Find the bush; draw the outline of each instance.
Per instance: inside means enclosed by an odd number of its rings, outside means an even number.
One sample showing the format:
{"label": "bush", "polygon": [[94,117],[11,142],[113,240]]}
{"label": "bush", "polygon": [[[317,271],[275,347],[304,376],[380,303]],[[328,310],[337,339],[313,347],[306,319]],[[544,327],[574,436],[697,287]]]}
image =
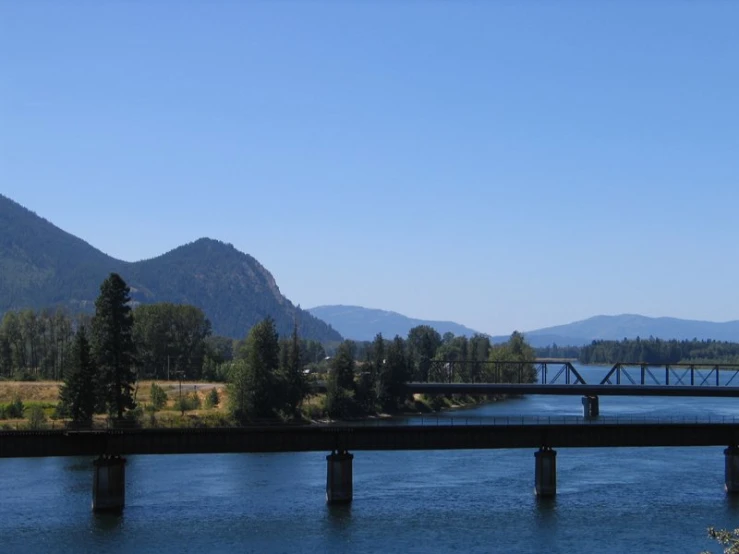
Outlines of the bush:
{"label": "bush", "polygon": [[5,412],[8,419],[22,419],[24,416],[24,405],[22,401],[19,397],[15,397],[15,399],[11,403],[6,406]]}
{"label": "bush", "polygon": [[216,388],[214,386],[210,391],[206,397],[205,402],[205,409],[211,409],[217,407],[220,401],[220,397]]}
{"label": "bush", "polygon": [[150,396],[152,405],[155,411],[160,410],[166,405],[168,398],[167,394],[162,387],[155,383],[152,383],[150,391]]}
{"label": "bush", "polygon": [[46,415],[44,411],[40,406],[36,405],[29,409],[28,420],[28,424],[29,428],[34,430],[41,429],[45,426],[47,420]]}
{"label": "bush", "polygon": [[306,418],[313,421],[325,418],[326,414],[325,406],[323,402],[311,402],[313,403],[303,404],[302,409],[303,413]]}
{"label": "bush", "polygon": [[175,408],[183,413],[187,411],[199,409],[201,406],[201,401],[199,395],[194,390],[193,392],[182,396],[178,398],[175,402]]}

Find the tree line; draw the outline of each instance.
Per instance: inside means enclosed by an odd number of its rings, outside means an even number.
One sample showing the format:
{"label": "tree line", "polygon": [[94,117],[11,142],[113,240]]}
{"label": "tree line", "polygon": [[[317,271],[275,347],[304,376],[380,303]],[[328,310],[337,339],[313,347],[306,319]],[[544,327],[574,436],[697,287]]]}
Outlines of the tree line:
{"label": "tree line", "polygon": [[684,362],[739,363],[739,343],[708,340],[664,340],[652,337],[642,339],[637,337],[636,339],[625,339],[621,341],[594,341],[589,345],[580,348],[579,362],[586,364],[611,363],[623,362],[634,363],[677,363]]}
{"label": "tree line", "polygon": [[[335,418],[349,418],[381,413],[394,413],[413,406],[412,398],[404,391],[403,385],[410,381],[446,381],[448,376],[443,369],[451,363],[463,361],[495,362],[510,361],[515,363],[494,378],[512,382],[521,378],[521,364],[516,362],[532,360],[536,354],[520,333],[514,333],[506,344],[492,345],[488,337],[479,334],[469,338],[448,333],[442,336],[430,326],[419,326],[410,330],[406,339],[396,336],[389,341],[379,333],[371,343],[358,343],[348,340],[341,342],[328,360],[317,369],[325,379],[326,394],[323,415]],[[298,417],[301,405],[316,383],[308,383],[296,328],[289,340],[280,341],[272,319],[267,319],[252,328],[230,370],[229,395],[232,413],[238,421],[250,421],[281,416]],[[454,380],[460,382],[493,380],[494,365],[464,363],[454,374]],[[537,376],[531,364],[523,368],[523,379],[530,382]]]}
{"label": "tree line", "polygon": [[[142,378],[160,380],[182,379],[191,380],[226,381],[228,366],[244,342],[212,334],[210,322],[199,308],[189,305],[166,303],[157,303],[132,307],[132,337],[135,353],[134,360],[136,374]],[[66,365],[76,355],[73,351],[76,332],[83,327],[89,330],[93,318],[91,314],[72,314],[62,310],[26,310],[6,312],[0,323],[0,378],[23,380],[62,380]],[[307,363],[318,363],[326,357],[326,351],[318,341],[300,340],[301,358]]]}

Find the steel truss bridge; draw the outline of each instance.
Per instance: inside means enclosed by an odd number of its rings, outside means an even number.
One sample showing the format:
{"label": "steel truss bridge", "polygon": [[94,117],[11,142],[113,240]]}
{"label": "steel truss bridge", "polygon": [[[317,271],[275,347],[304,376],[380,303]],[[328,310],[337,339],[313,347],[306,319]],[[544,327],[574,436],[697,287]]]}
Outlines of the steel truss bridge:
{"label": "steel truss bridge", "polygon": [[433,361],[429,370],[429,383],[408,383],[405,388],[410,392],[448,394],[493,394],[497,393],[526,394],[592,394],[615,395],[715,396],[739,396],[739,364],[701,363],[632,363],[618,362],[609,369],[604,367],[604,376],[598,381],[589,382],[574,366],[571,360],[536,359],[525,361]]}

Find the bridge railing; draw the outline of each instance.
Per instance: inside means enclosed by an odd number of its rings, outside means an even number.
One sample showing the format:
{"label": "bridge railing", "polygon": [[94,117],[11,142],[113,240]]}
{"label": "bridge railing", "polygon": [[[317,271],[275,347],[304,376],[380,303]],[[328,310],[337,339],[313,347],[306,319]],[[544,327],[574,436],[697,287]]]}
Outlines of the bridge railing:
{"label": "bridge railing", "polygon": [[[420,375],[415,376],[422,381],[441,383],[466,383],[563,384],[567,385],[588,384],[579,370],[573,365],[572,360],[548,359],[527,360],[480,361],[472,360],[432,360]],[[605,376],[596,384],[686,386],[724,386],[739,385],[739,364],[717,363],[693,363],[617,362],[609,370],[607,366],[603,368]]]}
{"label": "bridge railing", "polygon": [[461,416],[423,416],[409,419],[381,420],[366,420],[355,422],[335,422],[330,425],[364,426],[420,425],[425,426],[488,426],[553,425],[603,425],[654,424],[658,425],[685,424],[716,424],[739,425],[739,416],[663,416],[659,417],[634,415],[612,416],[603,416],[593,419],[580,416],[532,416],[528,415],[520,416],[467,417]]}
{"label": "bridge railing", "polygon": [[[378,418],[358,420],[317,422],[312,424],[291,424],[297,426],[309,426],[334,429],[366,427],[425,426],[442,427],[549,425],[609,425],[652,424],[656,425],[695,424],[739,425],[739,416],[658,416],[660,417],[635,415],[603,416],[596,418],[585,418],[581,416],[541,416],[523,415],[476,417],[433,415],[414,417]],[[84,427],[71,427],[58,422],[53,422],[42,427],[30,428],[26,425],[4,425],[0,430],[0,435],[6,432],[11,433],[56,430],[62,430],[70,432],[84,432],[144,429],[179,429],[183,431],[202,431],[222,429],[235,429],[245,427],[277,427],[284,428],[292,425],[274,421],[255,421],[248,425],[225,425],[209,427],[190,427],[177,423],[163,421],[161,425],[142,427],[130,426],[126,427],[101,425]]]}
{"label": "bridge railing", "polygon": [[735,364],[685,363],[629,363],[617,362],[599,383],[603,385],[614,384],[680,386],[730,386],[739,384],[739,365]]}
{"label": "bridge railing", "polygon": [[479,383],[543,384],[586,384],[585,380],[573,365],[571,360],[543,359],[535,360],[432,360],[419,378],[431,382],[452,383],[456,382]]}

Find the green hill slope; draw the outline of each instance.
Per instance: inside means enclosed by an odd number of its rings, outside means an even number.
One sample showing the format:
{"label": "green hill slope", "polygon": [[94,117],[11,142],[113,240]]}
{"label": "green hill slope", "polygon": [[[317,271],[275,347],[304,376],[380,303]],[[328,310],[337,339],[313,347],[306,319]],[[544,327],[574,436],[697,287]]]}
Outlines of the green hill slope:
{"label": "green hill slope", "polygon": [[251,326],[267,316],[274,317],[280,335],[288,335],[296,318],[302,337],[322,341],[342,340],[340,334],[324,322],[297,307],[281,294],[271,274],[255,259],[222,242],[205,238],[177,248],[153,259],[131,263],[112,258],[80,239],[64,231],[0,194],[0,313],[13,309],[64,306],[73,311],[91,310],[101,282],[112,271],[118,272],[132,288],[132,300],[143,303],[160,302],[188,303],[200,307],[210,319],[215,333],[233,337],[243,337]]}

